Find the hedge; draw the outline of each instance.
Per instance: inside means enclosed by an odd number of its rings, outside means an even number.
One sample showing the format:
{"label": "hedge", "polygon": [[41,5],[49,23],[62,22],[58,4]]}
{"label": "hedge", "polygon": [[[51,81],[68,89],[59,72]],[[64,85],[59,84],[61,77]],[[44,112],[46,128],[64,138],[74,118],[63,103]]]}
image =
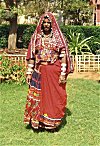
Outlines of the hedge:
{"label": "hedge", "polygon": [[[68,39],[69,39],[68,36],[68,34],[70,30],[77,33],[81,33],[81,36],[83,39],[91,36],[94,36],[90,43],[89,44],[91,49],[94,54],[95,54],[95,51],[100,49],[100,45],[96,44],[93,43],[95,42],[99,42],[100,44],[100,26],[75,26],[71,25],[69,26],[65,25],[67,26],[60,26],[61,30],[67,38]],[[27,48],[30,40],[31,36],[33,33],[36,27],[36,25],[29,25],[26,24],[22,25],[18,25],[17,38],[17,47],[20,48]],[[0,25],[0,48],[3,48],[7,47],[7,40],[9,32],[9,25]]]}

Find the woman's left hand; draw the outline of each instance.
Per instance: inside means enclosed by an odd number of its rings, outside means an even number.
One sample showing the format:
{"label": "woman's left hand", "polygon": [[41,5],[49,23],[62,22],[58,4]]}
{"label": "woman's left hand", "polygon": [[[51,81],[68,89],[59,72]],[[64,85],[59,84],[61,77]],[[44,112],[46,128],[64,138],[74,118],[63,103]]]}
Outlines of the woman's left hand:
{"label": "woman's left hand", "polygon": [[60,75],[59,80],[59,84],[62,84],[60,83],[65,84],[66,82],[66,75]]}

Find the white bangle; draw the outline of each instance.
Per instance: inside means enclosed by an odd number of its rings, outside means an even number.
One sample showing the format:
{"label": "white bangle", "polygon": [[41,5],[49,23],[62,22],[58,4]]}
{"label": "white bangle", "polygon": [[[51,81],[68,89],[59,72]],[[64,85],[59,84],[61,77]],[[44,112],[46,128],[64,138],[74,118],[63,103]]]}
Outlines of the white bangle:
{"label": "white bangle", "polygon": [[34,67],[34,65],[32,64],[28,64],[29,67]]}
{"label": "white bangle", "polygon": [[58,56],[63,57],[64,57],[64,54],[61,54]]}
{"label": "white bangle", "polygon": [[27,71],[26,73],[27,75],[30,74],[31,76],[32,72]]}
{"label": "white bangle", "polygon": [[28,70],[26,71],[32,72],[34,70],[32,68],[28,68]]}
{"label": "white bangle", "polygon": [[67,53],[65,51],[61,51],[62,55],[63,54]]}
{"label": "white bangle", "polygon": [[61,75],[66,75],[66,73],[62,72],[61,71]]}
{"label": "white bangle", "polygon": [[66,68],[61,68],[62,73],[63,72],[66,72]]}
{"label": "white bangle", "polygon": [[66,67],[66,63],[62,63],[61,66]]}

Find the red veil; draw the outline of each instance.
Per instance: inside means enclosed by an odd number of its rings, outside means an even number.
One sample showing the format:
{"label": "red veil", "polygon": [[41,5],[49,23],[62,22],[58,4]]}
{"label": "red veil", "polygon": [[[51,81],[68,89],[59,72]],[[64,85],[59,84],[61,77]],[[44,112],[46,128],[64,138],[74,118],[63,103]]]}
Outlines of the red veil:
{"label": "red veil", "polygon": [[35,55],[35,50],[36,46],[41,45],[39,44],[40,42],[38,40],[41,36],[42,31],[41,28],[42,23],[45,16],[48,16],[49,17],[51,21],[52,31],[56,41],[56,44],[57,48],[61,49],[64,48],[65,48],[66,52],[66,57],[67,71],[66,69],[67,74],[71,72],[73,72],[73,67],[69,53],[68,46],[68,45],[65,38],[64,37],[57,23],[55,18],[52,13],[48,12],[46,12],[46,13],[42,15],[37,26],[35,31],[31,38],[31,40],[29,44],[27,56],[27,58],[25,59],[30,60],[28,59],[33,58],[34,53]]}

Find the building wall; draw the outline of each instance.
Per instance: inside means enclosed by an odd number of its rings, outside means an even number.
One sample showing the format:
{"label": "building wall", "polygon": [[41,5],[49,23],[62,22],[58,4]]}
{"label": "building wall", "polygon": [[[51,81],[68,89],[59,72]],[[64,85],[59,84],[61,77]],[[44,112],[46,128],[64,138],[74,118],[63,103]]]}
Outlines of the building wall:
{"label": "building wall", "polygon": [[100,25],[100,0],[97,1],[96,12],[96,25]]}
{"label": "building wall", "polygon": [[100,25],[100,0],[90,0],[90,5],[93,5],[94,7],[93,13],[94,21],[94,25]]}

